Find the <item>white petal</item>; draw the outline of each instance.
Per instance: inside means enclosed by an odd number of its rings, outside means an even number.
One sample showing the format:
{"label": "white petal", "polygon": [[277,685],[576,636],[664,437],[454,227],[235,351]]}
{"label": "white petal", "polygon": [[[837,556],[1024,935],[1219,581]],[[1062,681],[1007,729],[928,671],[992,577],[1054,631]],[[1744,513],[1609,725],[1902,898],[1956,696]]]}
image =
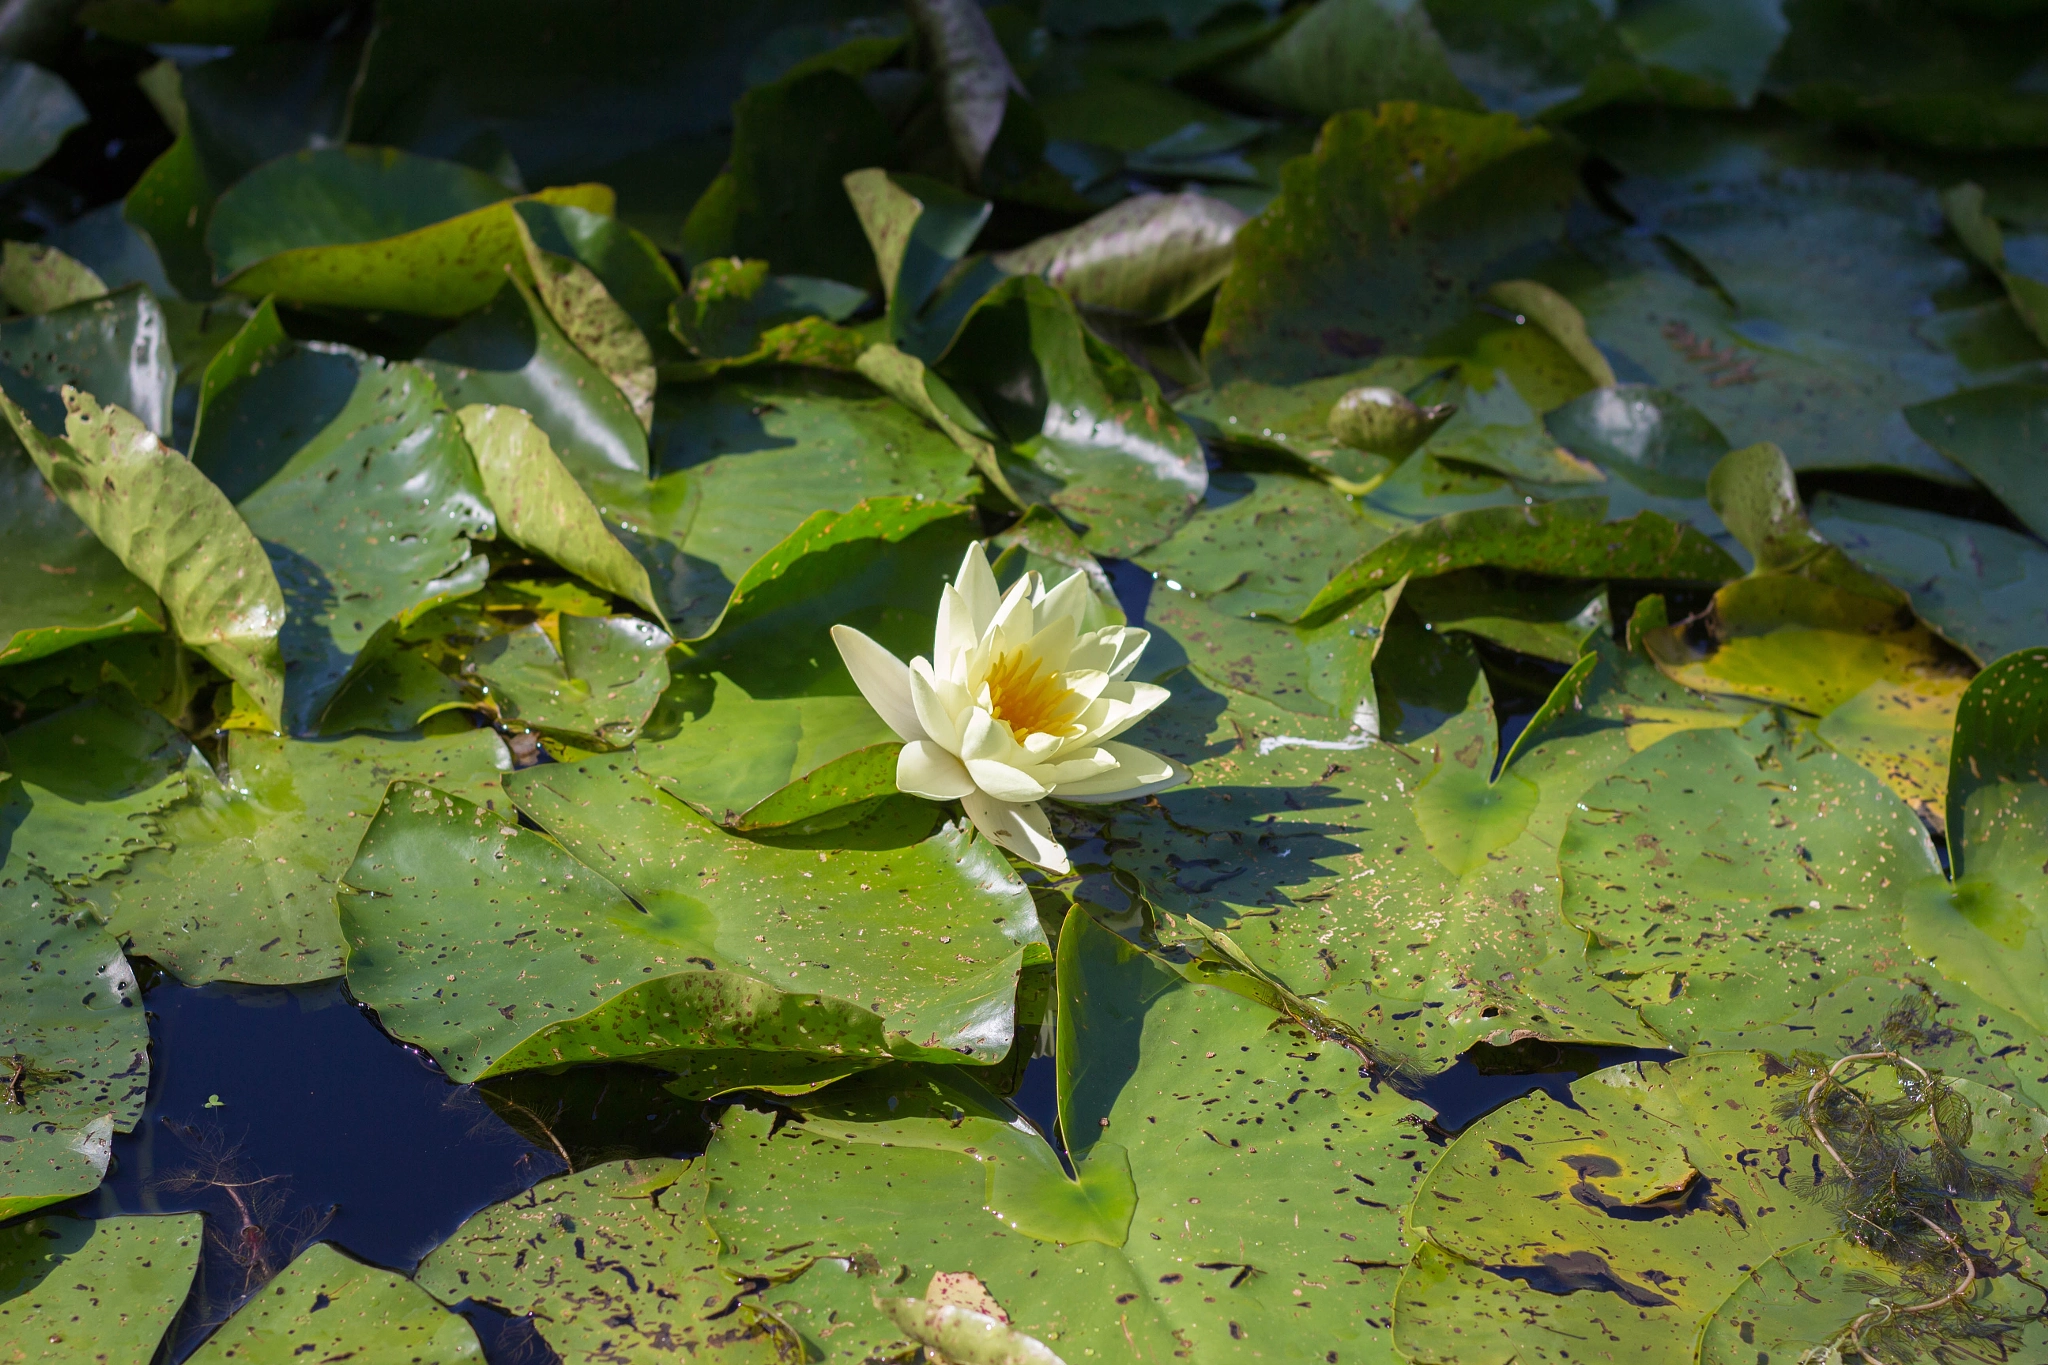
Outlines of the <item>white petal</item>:
{"label": "white petal", "polygon": [[1088,608],[1093,599],[1093,591],[1084,572],[1077,570],[1056,586],[1038,596],[1033,605],[1037,618],[1041,622],[1063,616],[1071,617],[1077,632],[1083,630]]}
{"label": "white petal", "polygon": [[831,632],[834,643],[861,693],[885,723],[905,742],[928,738],[917,717],[911,697],[908,667],[885,648],[858,630],[844,625],[834,625]]}
{"label": "white petal", "polygon": [[973,647],[979,638],[979,629],[974,620],[974,614],[964,595],[950,583],[942,589],[932,657],[937,672],[948,675],[954,671],[959,656]]}
{"label": "white petal", "polygon": [[1026,572],[1003,597],[983,635],[984,642],[993,646],[994,652],[1001,653],[1023,646],[1036,631],[1034,613],[1030,601],[1031,591],[1037,582],[1036,573]]}
{"label": "white petal", "polygon": [[1040,662],[1050,671],[1057,673],[1068,668],[1068,660],[1076,641],[1075,623],[1071,617],[1059,616],[1048,620],[1037,616],[1042,627],[1030,638],[1025,647],[1027,654]]}
{"label": "white petal", "polygon": [[1123,682],[1111,684],[1080,718],[1095,742],[1114,738],[1142,720],[1172,696],[1168,689],[1152,684]]}
{"label": "white petal", "polygon": [[1054,784],[1056,791],[1070,784],[1077,784],[1102,774],[1114,772],[1119,766],[1119,760],[1115,754],[1102,746],[1083,749],[1057,763],[1047,764],[1042,771],[1043,778]]}
{"label": "white petal", "polygon": [[1016,743],[1007,726],[995,721],[985,708],[977,706],[964,716],[961,726],[961,741],[957,751],[963,759],[1013,760],[1028,761],[1021,747]]}
{"label": "white petal", "polygon": [[979,831],[994,842],[1032,863],[1061,875],[1072,869],[1064,848],[1051,836],[1049,821],[1037,804],[1002,803],[978,792],[962,798],[963,809]]}
{"label": "white petal", "polygon": [[1039,781],[1021,769],[999,761],[986,759],[968,759],[965,765],[976,786],[993,798],[1007,802],[1031,802],[1043,798],[1051,789],[1050,785]]}
{"label": "white petal", "polygon": [[1150,639],[1150,633],[1142,628],[1126,627],[1117,643],[1116,661],[1107,670],[1116,678],[1127,678],[1139,661]]}
{"label": "white petal", "polygon": [[974,784],[966,768],[958,758],[927,739],[906,744],[899,755],[896,777],[897,788],[907,793],[936,800],[961,799],[974,790]]}
{"label": "white petal", "polygon": [[956,753],[961,745],[958,726],[940,694],[927,661],[921,658],[914,661],[909,670],[908,684],[914,712],[925,733],[942,749]]}
{"label": "white petal", "polygon": [[1135,746],[1113,742],[1103,746],[1119,761],[1116,768],[1071,784],[1062,783],[1054,792],[1058,799],[1083,804],[1097,804],[1136,798],[1178,785],[1189,777],[1189,770],[1174,761]]}
{"label": "white petal", "polygon": [[995,614],[1002,595],[986,557],[984,544],[977,542],[968,547],[954,584],[970,611],[974,634],[978,637],[986,631]]}

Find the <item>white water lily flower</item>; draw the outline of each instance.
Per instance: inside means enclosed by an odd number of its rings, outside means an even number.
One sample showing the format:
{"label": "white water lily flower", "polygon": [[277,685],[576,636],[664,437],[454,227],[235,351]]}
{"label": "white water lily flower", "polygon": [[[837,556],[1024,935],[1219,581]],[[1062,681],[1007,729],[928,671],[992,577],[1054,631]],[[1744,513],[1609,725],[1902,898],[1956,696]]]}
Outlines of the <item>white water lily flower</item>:
{"label": "white water lily flower", "polygon": [[835,624],[832,637],[862,694],[904,742],[895,778],[901,791],[936,800],[959,799],[972,822],[985,836],[1038,866],[1063,873],[1071,868],[1039,802],[1049,796],[1076,803],[1104,803],[1139,797],[1180,783],[1188,774],[1180,764],[1115,739],[1169,698],[1168,689],[1128,679],[1150,637],[1134,627],[1092,624],[1105,619],[1082,572],[1048,590],[1034,571],[1001,593],[980,543],[969,548],[954,583],[942,587],[932,658],[917,657],[908,666],[859,630]]}

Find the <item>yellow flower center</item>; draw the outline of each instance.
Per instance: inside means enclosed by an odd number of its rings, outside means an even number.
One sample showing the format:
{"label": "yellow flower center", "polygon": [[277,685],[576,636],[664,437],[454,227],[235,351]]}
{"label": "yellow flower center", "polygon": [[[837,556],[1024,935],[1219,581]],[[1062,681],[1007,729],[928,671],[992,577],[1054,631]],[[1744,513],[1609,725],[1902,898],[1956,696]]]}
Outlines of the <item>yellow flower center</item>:
{"label": "yellow flower center", "polygon": [[1085,700],[1062,683],[1057,674],[1045,666],[1042,660],[1017,649],[996,657],[985,679],[990,695],[992,717],[1005,724],[1020,744],[1030,733],[1049,733],[1067,728],[1085,707]]}

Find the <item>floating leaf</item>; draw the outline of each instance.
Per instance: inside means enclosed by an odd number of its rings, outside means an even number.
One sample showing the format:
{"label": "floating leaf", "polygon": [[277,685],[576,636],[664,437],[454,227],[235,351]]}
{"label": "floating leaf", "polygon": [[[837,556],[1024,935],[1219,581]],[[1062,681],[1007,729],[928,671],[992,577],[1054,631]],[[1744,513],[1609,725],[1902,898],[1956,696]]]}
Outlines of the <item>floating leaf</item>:
{"label": "floating leaf", "polygon": [[2043,497],[2036,474],[2043,449],[2042,426],[2048,419],[2048,384],[2012,383],[1968,391],[1909,407],[1904,415],[1914,431],[1990,488],[2037,537],[2048,533],[2048,497]]}
{"label": "floating leaf", "polygon": [[737,1295],[738,1286],[713,1268],[718,1244],[701,1220],[706,1182],[706,1163],[657,1159],[613,1162],[543,1183],[513,1201],[481,1211],[424,1260],[416,1278],[421,1287],[451,1305],[474,1299],[513,1315],[539,1319],[544,1340],[569,1359],[633,1350],[715,1352],[722,1362],[782,1361],[775,1321]]}
{"label": "floating leaf", "polygon": [[[654,354],[647,335],[590,268],[573,257],[538,246],[523,214],[514,213],[513,223],[535,291],[566,336],[613,382],[644,428],[651,425],[656,376]],[[565,205],[566,212],[584,212]],[[521,208],[540,207],[525,203]]]}
{"label": "floating leaf", "polygon": [[110,1217],[91,1220],[55,1217],[16,1223],[0,1233],[0,1332],[25,1346],[22,1360],[55,1362],[67,1359],[148,1359],[185,1301],[200,1260],[204,1232],[200,1213],[174,1215]]}
{"label": "floating leaf", "polygon": [[1007,442],[1009,451],[1030,467],[1008,471],[1027,497],[1041,498],[1082,527],[1083,543],[1094,553],[1125,558],[1165,538],[1195,506],[1206,488],[1206,471],[1196,438],[1161,399],[1156,381],[1088,333],[1068,299],[1042,281],[1028,277],[1003,285],[976,305],[939,374],[982,413],[987,427]]}
{"label": "floating leaf", "polygon": [[1909,809],[1859,765],[1763,715],[1738,729],[1691,729],[1666,738],[1605,775],[1582,799],[1567,823],[1558,851],[1565,919],[1596,937],[1587,959],[1664,1034],[1696,1043],[1714,1042],[1727,1029],[1786,1016],[1856,974],[1883,975],[1903,965],[1895,926],[1910,886],[1936,868],[1931,848]]}
{"label": "floating leaf", "polygon": [[342,973],[345,949],[336,912],[335,889],[391,780],[429,781],[483,804],[505,806],[497,781],[511,762],[501,742],[485,729],[427,741],[358,737],[315,743],[243,732],[227,735],[219,780],[196,778],[192,795],[156,816],[165,847],[140,854],[126,873],[93,896],[116,936],[189,984],[222,980],[274,985],[326,979]]}
{"label": "floating leaf", "polygon": [[876,281],[875,266],[842,180],[849,174],[895,160],[896,134],[854,74],[832,69],[801,70],[745,93],[733,105],[733,141],[727,170],[705,191],[682,231],[692,261],[747,256],[766,260],[778,274],[825,277],[870,290]]}
{"label": "floating leaf", "polygon": [[547,436],[559,457],[578,478],[589,483],[603,476],[644,476],[648,471],[647,435],[627,398],[565,335],[524,283],[514,278],[481,309],[427,344],[418,360],[452,407],[493,404],[525,410]]}
{"label": "floating leaf", "polygon": [[508,539],[544,555],[599,588],[640,606],[661,620],[646,569],[613,536],[594,505],[555,454],[544,431],[521,409],[473,404],[456,414],[481,476],[484,494],[496,515],[498,528]]}
{"label": "floating leaf", "polygon": [[0,605],[0,664],[16,664],[91,641],[164,630],[164,612],[154,593],[134,577],[55,494],[9,430],[0,430],[0,513]]}
{"label": "floating leaf", "polygon": [[1478,565],[1581,577],[1616,577],[1717,582],[1732,576],[1738,568],[1719,547],[1691,527],[1646,510],[1622,522],[1605,522],[1605,498],[1577,498],[1537,505],[1457,512],[1392,536],[1340,570],[1301,611],[1300,621],[1319,621],[1359,597],[1413,574],[1437,574]]}
{"label": "floating leaf", "polygon": [[0,298],[20,313],[44,313],[106,294],[107,287],[90,268],[53,247],[8,241],[0,245]]}
{"label": "floating leaf", "polygon": [[[520,785],[513,798],[563,840],[570,850],[431,788],[397,785],[365,837],[341,898],[352,988],[397,1034],[425,1045],[453,1075],[472,1078],[571,1060],[635,1059],[686,1070],[694,1054],[747,1049],[834,1060],[850,1070],[901,1055],[993,1062],[1010,1046],[1010,999],[1027,944],[1043,942],[1028,895],[987,848],[952,830],[914,847],[877,852],[784,850],[727,834],[620,761],[589,759]],[[829,960],[814,956],[816,940],[788,915],[820,915],[837,927]],[[823,908],[798,910],[827,885],[809,886],[818,872],[846,881]],[[488,884],[431,890],[464,866]],[[731,881],[733,890],[707,900],[708,878]],[[643,910],[589,865],[616,875]],[[473,943],[463,924],[498,927]],[[665,850],[659,863],[641,861],[650,847]]]}
{"label": "floating leaf", "polygon": [[[10,859],[10,884],[0,902],[0,941],[10,1008],[0,1024],[0,1085],[7,1101],[0,1108],[0,1135],[7,1139],[0,1157],[0,1216],[10,1217],[94,1190],[108,1171],[113,1133],[132,1131],[141,1117],[149,1078],[149,1032],[136,979],[119,947],[88,915],[70,913],[42,879],[24,875],[19,855]],[[183,1294],[183,1282],[162,1314],[165,1320]],[[8,1278],[33,1273],[17,1262]],[[0,1300],[0,1325],[13,1314]],[[27,1249],[16,1246],[10,1261]]]}
{"label": "floating leaf", "polygon": [[52,71],[9,55],[0,57],[0,130],[0,182],[33,170],[54,152],[67,133],[87,121],[87,111],[69,85]]}
{"label": "floating leaf", "polygon": [[692,716],[667,733],[653,733],[661,724],[660,712],[635,749],[638,765],[670,789],[723,820],[730,820],[836,758],[898,739],[862,696],[752,697],[729,679],[715,673],[706,683],[690,678],[678,683],[665,704]]}
{"label": "floating leaf", "polygon": [[1664,1063],[1635,1063],[1598,1072],[1576,1087],[1570,1107],[1539,1092],[1502,1108],[1462,1132],[1418,1190],[1408,1221],[1431,1240],[1404,1273],[1395,1305],[1394,1340],[1403,1354],[1446,1362],[1495,1361],[1504,1349],[1542,1360],[1566,1359],[1559,1349],[1525,1352],[1527,1315],[1539,1313],[1557,1341],[1578,1342],[1596,1333],[1640,1360],[1691,1361],[1696,1335],[1750,1268],[1779,1251],[1831,1234],[1834,1214],[1805,1190],[1789,1187],[1820,1154],[1797,1125],[1780,1125],[1773,1107],[1777,1099],[1797,1096],[1811,1082],[1750,1052]]}
{"label": "floating leaf", "polygon": [[972,180],[981,179],[985,163],[1003,125],[1009,96],[1024,91],[981,8],[964,0],[913,0],[911,11],[924,40],[933,53],[939,95],[951,147]]}
{"label": "floating leaf", "polygon": [[1072,228],[997,255],[994,262],[1009,273],[1040,275],[1069,294],[1079,306],[1149,322],[1165,321],[1187,310],[1230,272],[1233,241],[1246,216],[1226,202],[1190,191],[1175,195],[1136,195]]}
{"label": "floating leaf", "polygon": [[1300,13],[1272,41],[1217,73],[1228,87],[1264,101],[1324,117],[1393,100],[1408,100],[1455,109],[1476,109],[1479,105],[1453,74],[1427,8],[1381,0],[1323,0]]}
{"label": "floating leaf", "polygon": [[[285,598],[288,620],[277,641],[288,670],[284,722],[295,734],[309,731],[377,631],[443,598],[453,586],[482,579],[469,541],[491,539],[496,524],[460,425],[422,369],[325,347],[302,346],[285,337],[267,303],[207,370],[192,458],[193,465],[238,499],[240,516],[262,542]],[[351,510],[337,518],[337,498]]]}
{"label": "floating leaf", "polygon": [[291,1363],[309,1351],[329,1358],[363,1354],[405,1359],[423,1365],[445,1365],[485,1359],[473,1329],[465,1319],[441,1307],[423,1290],[399,1274],[360,1263],[324,1242],[306,1249],[220,1327],[189,1359],[208,1365],[226,1361]]}
{"label": "floating leaf", "polygon": [[465,666],[502,723],[578,743],[620,748],[633,742],[670,680],[665,656],[673,640],[660,628],[633,616],[596,617],[559,612],[482,644]]}
{"label": "floating leaf", "polygon": [[[803,276],[772,276],[767,260],[718,259],[703,262],[692,271],[688,296],[675,300],[668,321],[673,334],[704,360],[739,364],[780,359],[780,346],[800,332],[794,325],[807,319],[839,322],[869,297],[864,290],[834,280]],[[866,341],[848,347],[856,361]]]}
{"label": "floating leaf", "polygon": [[1952,884],[1925,877],[1907,904],[1904,942],[1950,977],[2042,1028],[2041,983],[2048,973],[2042,938],[2044,865],[2041,831],[2048,826],[2048,789],[2043,777],[2048,749],[2048,650],[2033,648],[2011,654],[1989,666],[1972,681],[1957,710],[1947,794],[1947,833]]}
{"label": "floating leaf", "polygon": [[285,601],[261,544],[222,494],[206,477],[119,407],[104,408],[89,395],[66,390],[66,439],[46,437],[13,402],[0,395],[0,409],[53,488],[134,576],[161,596],[178,637],[245,688],[272,719],[281,715],[284,687],[278,635],[285,618]]}
{"label": "floating leaf", "polygon": [[110,296],[62,307],[47,313],[0,322],[0,387],[45,432],[55,437],[64,430],[66,408],[60,393],[67,384],[132,412],[151,430],[163,435],[170,431],[171,395],[176,373],[169,350],[167,327],[162,309],[146,290],[130,287]]}
{"label": "floating leaf", "polygon": [[[252,298],[272,295],[298,303],[458,317],[488,303],[504,282],[504,267],[523,259],[511,192],[483,173],[394,150],[350,146],[307,151],[271,162],[245,177],[220,197],[207,227],[206,244],[215,261],[215,283]],[[603,186],[587,185],[539,192],[538,201],[610,213],[614,196]]]}
{"label": "floating leaf", "polygon": [[[1391,101],[1377,110],[1340,113],[1326,126],[1313,154],[1289,164],[1275,205],[1239,234],[1237,263],[1218,297],[1204,342],[1204,360],[1220,379],[1250,377],[1277,383],[1309,378],[1388,351],[1408,350],[1463,315],[1481,277],[1502,271],[1510,259],[1556,237],[1575,188],[1568,157],[1546,132],[1521,128],[1511,115],[1482,115]],[[1460,281],[1446,291],[1434,279]]]}
{"label": "floating leaf", "polygon": [[0,788],[8,797],[11,853],[59,885],[83,883],[125,868],[135,851],[163,845],[159,813],[186,795],[189,781],[204,779],[204,762],[180,732],[116,688],[42,717],[7,734],[7,754],[12,780]]}
{"label": "floating leaf", "polygon": [[1813,526],[1860,564],[1911,595],[1915,612],[1947,638],[1970,652],[1981,664],[2048,637],[2048,605],[2041,584],[2048,581],[2048,551],[2030,538],[1987,523],[1822,492],[1812,503]]}

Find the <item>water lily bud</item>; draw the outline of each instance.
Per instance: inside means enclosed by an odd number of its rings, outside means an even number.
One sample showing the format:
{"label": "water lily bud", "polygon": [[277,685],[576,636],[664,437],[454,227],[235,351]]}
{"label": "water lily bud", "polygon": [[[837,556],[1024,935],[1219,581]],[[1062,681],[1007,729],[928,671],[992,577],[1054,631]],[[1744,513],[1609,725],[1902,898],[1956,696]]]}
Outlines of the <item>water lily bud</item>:
{"label": "water lily bud", "polygon": [[1455,411],[1454,405],[1419,406],[1397,390],[1375,386],[1362,386],[1346,392],[1331,408],[1327,429],[1342,444],[1358,450],[1399,459],[1406,457],[1433,434]]}

